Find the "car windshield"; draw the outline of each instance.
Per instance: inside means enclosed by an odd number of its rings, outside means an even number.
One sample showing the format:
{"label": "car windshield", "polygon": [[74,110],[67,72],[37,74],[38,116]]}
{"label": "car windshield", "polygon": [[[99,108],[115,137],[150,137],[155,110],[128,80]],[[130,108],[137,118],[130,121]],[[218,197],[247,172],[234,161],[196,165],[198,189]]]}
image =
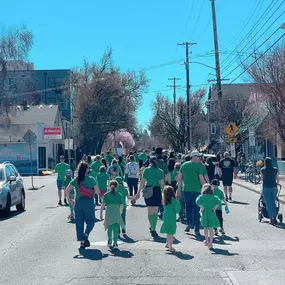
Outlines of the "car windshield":
{"label": "car windshield", "polygon": [[0,170],[0,182],[4,181],[4,172],[2,167]]}

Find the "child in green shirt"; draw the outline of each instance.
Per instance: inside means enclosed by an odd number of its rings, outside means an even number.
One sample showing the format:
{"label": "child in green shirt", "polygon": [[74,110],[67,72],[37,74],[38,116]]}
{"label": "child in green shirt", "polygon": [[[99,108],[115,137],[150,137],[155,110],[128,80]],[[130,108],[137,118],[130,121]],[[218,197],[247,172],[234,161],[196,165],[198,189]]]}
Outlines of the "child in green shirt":
{"label": "child in green shirt", "polygon": [[[121,194],[123,198],[124,206],[121,216],[125,226],[126,226],[126,212],[127,206],[126,199],[133,200],[134,200],[134,197],[129,195],[128,189],[124,186],[123,181],[124,180],[120,177],[116,177],[115,181],[116,180],[118,184],[116,191]],[[126,232],[125,228],[122,228],[122,233],[125,234],[126,234]],[[120,228],[119,230],[119,235],[120,233]]]}
{"label": "child in green shirt", "polygon": [[[214,190],[213,194],[218,197],[221,201],[223,201],[226,206],[227,208],[228,206],[228,205],[225,199],[224,192],[220,189],[219,188],[220,183],[218,179],[214,179],[211,184],[214,188]],[[220,224],[220,228],[219,232],[223,235],[225,235],[224,227],[223,226],[223,219],[222,208],[222,204],[217,208],[216,213],[216,214]],[[217,235],[218,235],[218,230],[216,227],[214,230],[214,234]]]}
{"label": "child in green shirt", "polygon": [[100,203],[103,197],[106,193],[108,188],[108,184],[109,176],[106,172],[107,171],[105,166],[101,166],[99,169],[99,173],[97,174],[96,178],[98,185],[98,187],[100,194],[99,193]]}
{"label": "child in green shirt", "polygon": [[[70,169],[66,171],[66,175],[63,181],[63,190],[65,191],[68,186],[72,180],[72,170]],[[69,214],[68,218],[70,221],[74,221],[75,220],[74,209],[74,203],[72,202],[73,203],[69,203],[70,212],[70,216]],[[70,197],[72,200],[73,202],[75,199],[75,193],[74,188],[70,193]]]}

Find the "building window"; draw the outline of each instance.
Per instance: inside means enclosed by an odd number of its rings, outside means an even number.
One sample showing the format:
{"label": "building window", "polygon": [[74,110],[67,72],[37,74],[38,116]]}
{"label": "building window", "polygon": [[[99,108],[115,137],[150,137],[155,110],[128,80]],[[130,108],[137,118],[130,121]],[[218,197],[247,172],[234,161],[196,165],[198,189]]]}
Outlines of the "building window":
{"label": "building window", "polygon": [[211,134],[214,135],[216,134],[216,124],[215,123],[211,123]]}
{"label": "building window", "polygon": [[3,91],[6,92],[12,91],[16,91],[16,78],[6,78],[8,79],[4,79]]}
{"label": "building window", "polygon": [[65,78],[57,77],[50,77],[49,80],[49,86],[50,88],[61,87],[63,85],[64,79]]}
{"label": "building window", "polygon": [[211,102],[210,103],[210,111],[211,113],[215,113],[216,111],[215,106],[215,102],[213,101]]}

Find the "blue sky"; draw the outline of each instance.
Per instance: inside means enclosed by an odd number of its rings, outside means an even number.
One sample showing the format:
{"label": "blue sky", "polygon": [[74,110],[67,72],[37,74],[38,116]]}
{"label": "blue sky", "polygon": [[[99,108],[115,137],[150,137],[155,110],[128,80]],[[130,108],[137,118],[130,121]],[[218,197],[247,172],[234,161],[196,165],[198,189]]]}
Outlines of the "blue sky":
{"label": "blue sky", "polygon": [[[138,119],[141,124],[147,125],[151,117],[151,105],[158,89],[166,96],[172,96],[172,90],[166,87],[172,82],[167,81],[169,77],[181,77],[180,86],[185,87],[185,70],[183,64],[186,49],[176,46],[178,42],[189,41],[198,43],[191,50],[191,56],[190,61],[201,62],[211,66],[215,64],[213,53],[209,55],[213,50],[213,37],[211,17],[211,4],[209,0],[181,0],[177,1],[163,0],[111,0],[107,1],[87,0],[50,0],[46,2],[31,0],[14,0],[12,1],[1,1],[1,13],[0,24],[5,26],[26,24],[34,33],[34,45],[29,57],[30,61],[35,62],[35,69],[52,69],[71,68],[80,65],[84,57],[91,61],[97,61],[108,45],[113,48],[115,62],[122,70],[148,68],[174,61],[182,61],[175,64],[171,64],[158,68],[153,68],[147,72],[147,76],[150,80],[149,92],[143,95],[143,100],[138,112]],[[278,9],[283,0],[276,0],[267,12],[263,19],[259,19],[271,2],[270,0],[216,0],[216,5],[222,75],[233,80],[241,71],[240,67],[234,72],[230,73],[238,64],[239,57],[235,54],[229,54],[238,46],[239,51],[248,51],[249,47],[257,46],[264,40],[269,37],[284,20],[284,16],[269,29],[268,28],[285,9],[285,3]],[[192,63],[190,67],[192,90],[202,87],[209,88],[207,80],[215,77],[208,74],[214,72],[210,68]],[[255,24],[255,32],[240,45],[239,44]],[[178,96],[186,96],[183,88],[178,91]],[[237,82],[245,80],[243,75]]]}

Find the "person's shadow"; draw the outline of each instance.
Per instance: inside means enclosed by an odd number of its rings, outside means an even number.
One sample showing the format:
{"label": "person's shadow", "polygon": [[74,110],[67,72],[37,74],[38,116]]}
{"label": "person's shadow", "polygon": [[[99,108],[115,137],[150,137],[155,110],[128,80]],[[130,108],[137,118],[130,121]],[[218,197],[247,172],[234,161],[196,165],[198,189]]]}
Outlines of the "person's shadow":
{"label": "person's shadow", "polygon": [[129,251],[123,250],[117,249],[119,250],[110,249],[109,252],[113,254],[111,255],[115,257],[126,258],[131,258],[135,255]]}
{"label": "person's shadow", "polygon": [[182,253],[181,251],[177,251],[175,252],[167,252],[168,255],[172,255],[177,257],[178,258],[182,260],[190,260],[194,258],[195,257],[189,254]]}
{"label": "person's shadow", "polygon": [[96,261],[101,260],[109,256],[107,255],[109,254],[103,254],[100,250],[96,249],[79,249],[79,254],[74,256],[73,258],[76,259],[87,259]]}
{"label": "person's shadow", "polygon": [[212,254],[218,255],[231,256],[236,256],[240,254],[236,253],[231,253],[227,250],[215,248],[209,250],[213,253]]}

